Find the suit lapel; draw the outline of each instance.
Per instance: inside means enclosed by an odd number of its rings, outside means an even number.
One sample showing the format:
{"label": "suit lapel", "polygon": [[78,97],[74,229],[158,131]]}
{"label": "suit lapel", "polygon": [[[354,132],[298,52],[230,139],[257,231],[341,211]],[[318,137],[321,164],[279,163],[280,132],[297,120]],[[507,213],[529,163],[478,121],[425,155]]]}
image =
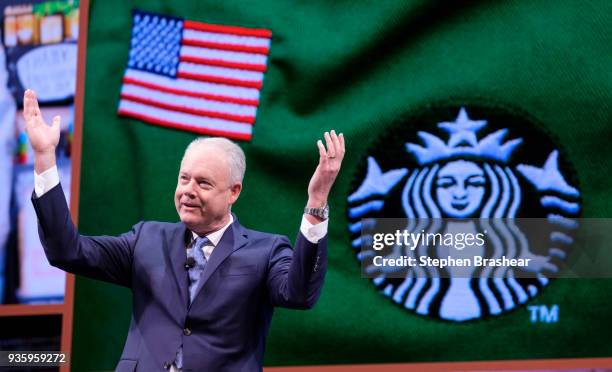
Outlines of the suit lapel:
{"label": "suit lapel", "polygon": [[202,288],[210,277],[224,260],[234,252],[246,245],[248,241],[246,232],[238,222],[235,215],[233,215],[234,221],[228,228],[223,235],[219,243],[214,249],[206,265],[198,284],[195,297],[192,303],[195,303],[195,301],[200,294]]}
{"label": "suit lapel", "polygon": [[189,302],[188,284],[189,286],[187,271],[185,268],[186,256],[186,235],[188,231],[186,227],[183,223],[177,223],[176,228],[171,230],[169,236],[164,236],[163,239],[165,245],[164,250],[172,268],[179,291],[181,299],[186,306]]}

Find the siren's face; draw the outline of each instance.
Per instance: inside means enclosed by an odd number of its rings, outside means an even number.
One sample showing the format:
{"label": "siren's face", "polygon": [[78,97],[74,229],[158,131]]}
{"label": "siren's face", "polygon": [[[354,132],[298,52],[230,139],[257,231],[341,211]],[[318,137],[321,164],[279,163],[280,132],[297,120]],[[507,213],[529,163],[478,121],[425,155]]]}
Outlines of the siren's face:
{"label": "siren's face", "polygon": [[439,205],[443,212],[450,217],[461,218],[470,217],[477,211],[481,204],[485,193],[486,180],[483,169],[473,162],[462,160],[456,160],[447,164],[441,168],[437,175],[436,182],[436,197]]}

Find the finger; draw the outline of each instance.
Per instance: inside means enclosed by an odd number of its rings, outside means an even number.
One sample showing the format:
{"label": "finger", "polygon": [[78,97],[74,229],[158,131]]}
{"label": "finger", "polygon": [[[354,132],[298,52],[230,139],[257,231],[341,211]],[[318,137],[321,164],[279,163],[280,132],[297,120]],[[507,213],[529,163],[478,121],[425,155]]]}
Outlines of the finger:
{"label": "finger", "polygon": [[334,152],[337,156],[341,156],[341,149],[339,140],[335,130],[332,129],[331,132],[331,136],[332,142],[334,146]]}
{"label": "finger", "polygon": [[317,142],[317,146],[319,150],[320,157],[323,158],[327,158],[327,154],[326,153],[325,148],[321,140],[318,140]]}
{"label": "finger", "polygon": [[39,116],[40,114],[39,103],[38,105],[37,97],[35,91],[31,90],[28,90],[29,101],[30,105],[30,113],[34,116]]}
{"label": "finger", "polygon": [[23,115],[26,122],[27,124],[28,120],[32,117],[32,94],[30,90],[26,90],[24,93],[24,104]]}
{"label": "finger", "polygon": [[345,151],[345,142],[343,133],[340,133],[339,138],[340,143],[342,152],[344,153]]}
{"label": "finger", "polygon": [[59,132],[60,131],[61,121],[61,117],[58,115],[53,118],[52,125],[53,129]]}
{"label": "finger", "polygon": [[41,115],[38,103],[35,92],[32,90],[28,89],[25,94],[26,96],[27,110],[24,110],[24,114],[26,111],[28,116],[30,118],[38,117]]}
{"label": "finger", "polygon": [[326,143],[328,157],[332,158],[336,156],[336,152],[335,154],[333,143],[330,135],[329,132],[325,132],[324,135]]}

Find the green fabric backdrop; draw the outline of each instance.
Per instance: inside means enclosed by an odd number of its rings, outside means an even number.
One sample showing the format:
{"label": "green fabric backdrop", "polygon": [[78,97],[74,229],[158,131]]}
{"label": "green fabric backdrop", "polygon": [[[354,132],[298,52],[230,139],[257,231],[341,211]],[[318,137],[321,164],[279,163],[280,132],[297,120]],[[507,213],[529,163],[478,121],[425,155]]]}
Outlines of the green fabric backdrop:
{"label": "green fabric backdrop", "polygon": [[[472,97],[509,103],[529,112],[554,133],[576,168],[582,193],[583,216],[608,218],[611,214],[612,106],[611,29],[612,1],[481,1],[461,2],[411,1],[244,1],[139,1],[97,0],[90,3],[86,72],[85,107],[79,226],[84,234],[120,234],[140,220],[177,221],[172,199],[181,153],[194,135],[153,126],[116,116],[122,75],[127,61],[132,7],[209,23],[270,28],[274,35],[252,142],[241,144],[248,161],[244,190],[234,210],[243,226],[295,237],[306,198],[306,186],[318,159],[315,141],[326,128],[344,132],[348,146],[343,168],[330,201],[332,212],[329,235],[329,267],[323,294],[314,311],[276,310],[267,344],[265,365],[475,360],[612,356],[610,308],[612,283],[604,280],[558,280],[529,304],[560,304],[560,322],[555,324],[531,324],[525,307],[499,317],[462,324],[452,324],[412,315],[381,296],[367,279],[360,278],[359,266],[350,247],[345,211],[351,180],[372,140],[403,112],[450,97]],[[123,348],[129,322],[131,301],[129,290],[79,277],[76,283],[73,354],[74,371],[113,369]]]}

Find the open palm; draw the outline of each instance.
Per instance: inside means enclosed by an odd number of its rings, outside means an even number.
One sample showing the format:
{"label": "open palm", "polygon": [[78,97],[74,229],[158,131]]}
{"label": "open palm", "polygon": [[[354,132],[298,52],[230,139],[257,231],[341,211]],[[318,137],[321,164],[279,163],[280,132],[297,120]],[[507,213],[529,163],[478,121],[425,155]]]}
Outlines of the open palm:
{"label": "open palm", "polygon": [[24,94],[24,106],[23,113],[25,121],[25,129],[30,142],[35,153],[54,153],[59,142],[60,134],[60,116],[54,117],[51,127],[46,123],[41,114],[35,92],[31,90],[27,90]]}
{"label": "open palm", "polygon": [[308,188],[309,200],[315,201],[319,208],[325,205],[331,189],[340,170],[342,161],[345,153],[345,142],[343,134],[337,135],[333,129],[331,132],[325,132],[324,136],[326,143],[325,147],[320,139],[317,143],[319,150],[319,163],[310,181]]}

